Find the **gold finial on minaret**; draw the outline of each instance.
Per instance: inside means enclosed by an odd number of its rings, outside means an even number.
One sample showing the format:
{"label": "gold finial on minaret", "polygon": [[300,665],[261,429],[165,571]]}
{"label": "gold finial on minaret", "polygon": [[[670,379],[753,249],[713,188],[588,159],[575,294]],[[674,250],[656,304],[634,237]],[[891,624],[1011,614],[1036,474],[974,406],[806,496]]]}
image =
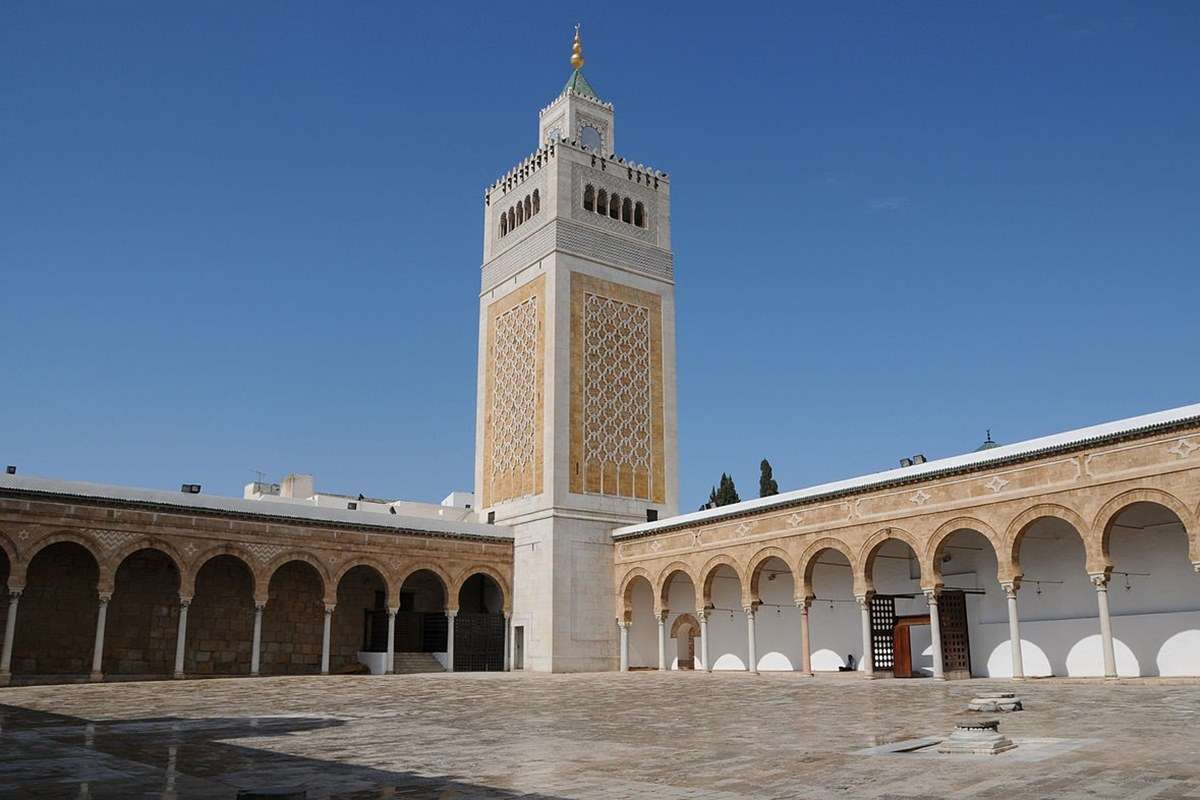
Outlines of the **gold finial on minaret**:
{"label": "gold finial on minaret", "polygon": [[582,49],[580,29],[578,22],[575,27],[575,35],[572,48],[571,63],[573,69],[578,70],[582,68],[584,64],[584,58],[582,54]]}

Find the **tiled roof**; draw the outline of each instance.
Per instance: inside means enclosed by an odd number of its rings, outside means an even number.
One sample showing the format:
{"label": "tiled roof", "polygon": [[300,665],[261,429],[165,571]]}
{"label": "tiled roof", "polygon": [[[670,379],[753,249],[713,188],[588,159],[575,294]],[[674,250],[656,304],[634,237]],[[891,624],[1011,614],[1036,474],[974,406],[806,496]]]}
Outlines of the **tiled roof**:
{"label": "tiled roof", "polygon": [[457,521],[331,508],[323,508],[301,504],[246,499],[69,481],[8,474],[0,475],[0,495],[16,493],[30,495],[115,501],[138,505],[176,509],[181,512],[224,513],[255,517],[294,520],[316,524],[380,529],[396,533],[410,533],[469,538],[513,539],[512,531],[508,527],[465,521]]}
{"label": "tiled roof", "polygon": [[585,77],[581,69],[576,69],[572,73],[564,87],[564,91],[570,90],[577,94],[602,102]]}

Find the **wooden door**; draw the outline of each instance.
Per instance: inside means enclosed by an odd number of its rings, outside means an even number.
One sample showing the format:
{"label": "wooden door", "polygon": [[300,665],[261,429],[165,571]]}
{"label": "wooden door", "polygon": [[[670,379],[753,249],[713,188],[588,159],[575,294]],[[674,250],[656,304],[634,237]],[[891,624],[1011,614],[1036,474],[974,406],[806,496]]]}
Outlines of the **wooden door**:
{"label": "wooden door", "polygon": [[942,591],[939,597],[939,609],[944,675],[946,679],[964,679],[971,677],[971,667],[967,612],[965,594],[960,591]]}
{"label": "wooden door", "polygon": [[913,678],[912,669],[911,638],[908,625],[898,623],[894,629],[893,638],[894,661],[893,668],[893,677],[898,678]]}

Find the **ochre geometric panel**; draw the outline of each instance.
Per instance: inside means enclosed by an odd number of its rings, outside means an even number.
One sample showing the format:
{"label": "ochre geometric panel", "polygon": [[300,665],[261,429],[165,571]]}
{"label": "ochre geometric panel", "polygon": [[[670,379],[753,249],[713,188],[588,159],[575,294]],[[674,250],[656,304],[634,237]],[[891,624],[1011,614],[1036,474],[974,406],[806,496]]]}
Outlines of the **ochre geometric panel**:
{"label": "ochre geometric panel", "polygon": [[484,409],[485,417],[484,433],[483,506],[540,493],[542,488],[543,374],[544,337],[542,321],[544,317],[544,275],[496,302],[488,308],[487,361]]}
{"label": "ochre geometric panel", "polygon": [[665,493],[664,472],[661,318],[661,299],[658,295],[572,272],[571,385],[571,491],[664,502]]}

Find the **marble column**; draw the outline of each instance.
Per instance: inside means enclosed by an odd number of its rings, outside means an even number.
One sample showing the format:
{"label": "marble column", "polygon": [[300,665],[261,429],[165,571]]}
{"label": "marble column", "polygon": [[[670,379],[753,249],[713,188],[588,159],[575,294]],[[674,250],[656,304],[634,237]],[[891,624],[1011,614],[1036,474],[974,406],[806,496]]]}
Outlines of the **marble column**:
{"label": "marble column", "polygon": [[106,617],[108,603],[111,599],[111,592],[100,592],[93,653],[92,669],[89,677],[93,681],[99,681],[103,679],[102,666]]}
{"label": "marble column", "polygon": [[1102,642],[1104,673],[1105,678],[1116,678],[1115,652],[1112,633],[1109,607],[1108,592],[1109,577],[1107,573],[1097,573],[1089,575],[1096,589]]}
{"label": "marble column", "polygon": [[700,658],[703,669],[707,672],[711,672],[712,670],[709,658],[709,638],[708,631],[709,611],[703,610],[698,613],[700,627],[701,643],[701,649]]}
{"label": "marble column", "polygon": [[865,678],[874,678],[873,652],[870,609],[871,603],[871,593],[860,595],[856,595],[856,599],[860,607],[862,643],[862,670]]}
{"label": "marble column", "polygon": [[261,640],[262,621],[265,605],[265,601],[255,601],[255,608],[253,634],[251,657],[251,676],[258,676],[260,673],[260,662]]}
{"label": "marble column", "polygon": [[398,612],[398,608],[390,607],[387,610],[387,633],[386,642],[387,656],[384,668],[384,674],[390,674],[394,673],[394,665],[395,653],[394,648],[396,616]]}
{"label": "marble column", "polygon": [[455,672],[455,619],[459,610],[455,609],[446,611],[447,623],[447,672]]}
{"label": "marble column", "polygon": [[1019,621],[1017,601],[1017,591],[1020,585],[1015,581],[1001,584],[1007,599],[1007,606],[1010,642],[1012,679],[1024,679],[1023,664],[1023,657],[1019,627]]}
{"label": "marble column", "polygon": [[758,664],[755,618],[756,615],[754,606],[743,607],[747,618],[748,652],[748,660],[747,671],[753,674],[758,674],[757,662]]}
{"label": "marble column", "polygon": [[0,686],[8,685],[11,678],[11,662],[19,600],[22,593],[21,589],[9,590],[9,602],[3,641],[3,647],[0,651]]}
{"label": "marble column", "polygon": [[658,614],[657,626],[658,624],[658,667],[659,671],[665,671],[667,667],[666,640],[666,622],[668,611],[663,611]]}
{"label": "marble column", "polygon": [[944,680],[944,663],[942,646],[938,600],[939,589],[926,589],[924,592],[929,609],[931,636],[931,645],[933,660],[933,679],[938,680]]}
{"label": "marble column", "polygon": [[810,614],[811,598],[805,598],[796,604],[801,609],[801,669],[803,673],[809,676],[813,675],[811,659]]}
{"label": "marble column", "polygon": [[185,657],[187,622],[188,611],[192,598],[181,596],[177,632],[175,659],[173,678],[181,679],[185,677],[184,664]]}
{"label": "marble column", "polygon": [[332,616],[335,609],[335,604],[326,603],[324,607],[323,633],[322,640],[322,648],[320,672],[323,676],[329,674],[330,662],[331,632]]}
{"label": "marble column", "polygon": [[503,671],[510,671],[511,651],[511,614],[504,613],[504,637]]}
{"label": "marble column", "polygon": [[629,622],[619,619],[618,624],[620,631],[620,658],[619,667],[620,671],[625,672],[629,670],[629,647],[628,634]]}

